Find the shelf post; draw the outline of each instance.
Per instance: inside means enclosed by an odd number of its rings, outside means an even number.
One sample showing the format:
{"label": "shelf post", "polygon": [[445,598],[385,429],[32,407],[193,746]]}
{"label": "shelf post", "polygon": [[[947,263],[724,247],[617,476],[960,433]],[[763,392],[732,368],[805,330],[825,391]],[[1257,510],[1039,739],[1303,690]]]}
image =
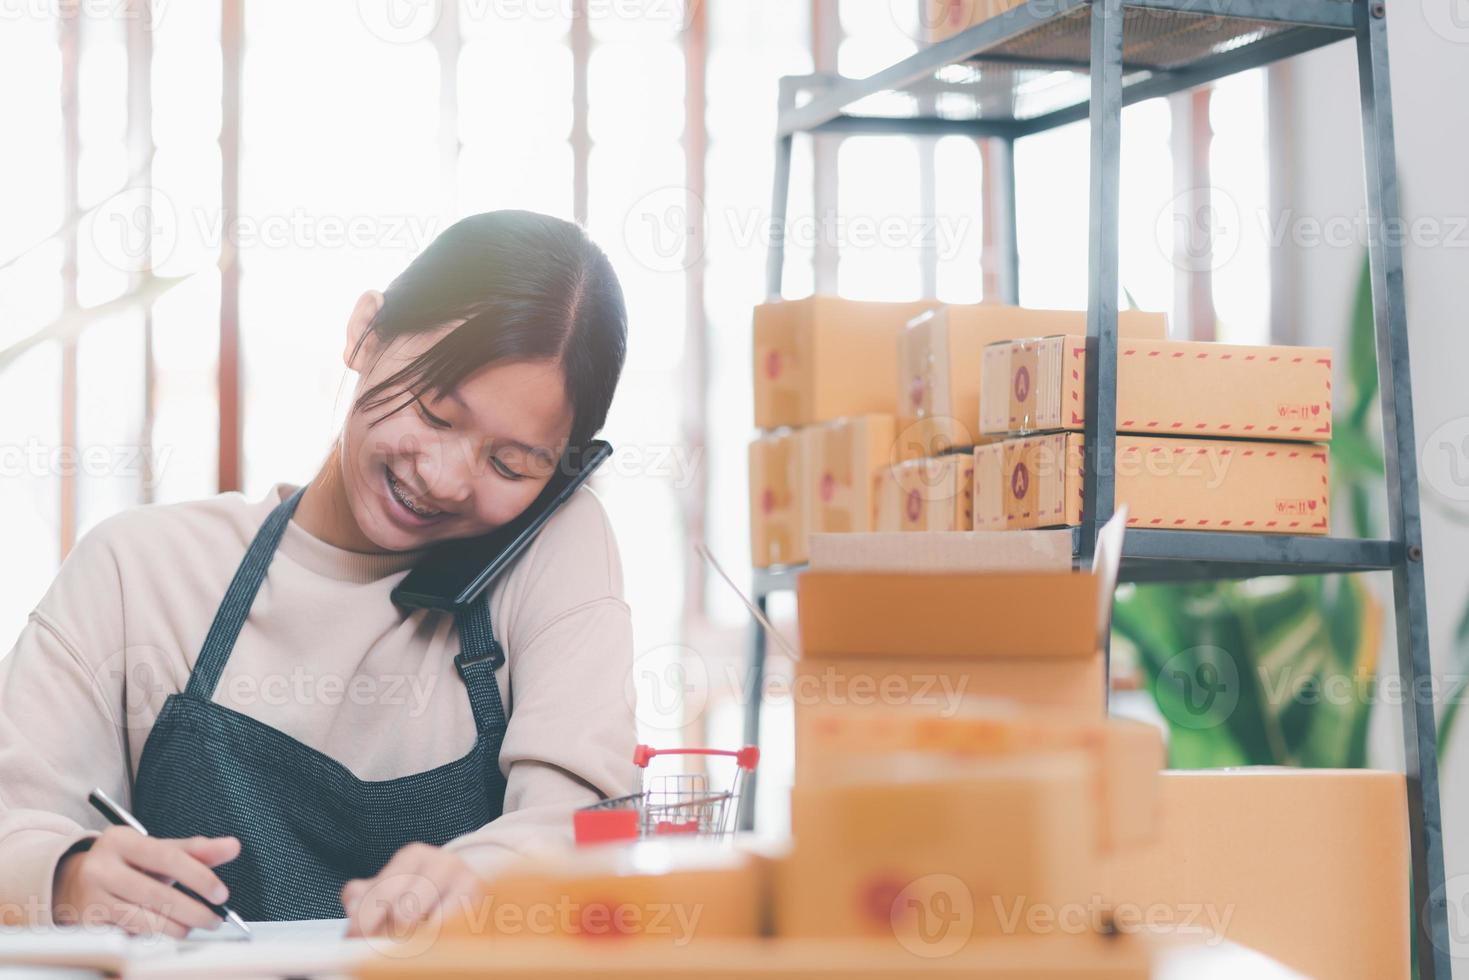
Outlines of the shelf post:
{"label": "shelf post", "polygon": [[[1095,553],[1097,529],[1113,515],[1116,435],[1117,311],[1119,288],[1119,219],[1123,30],[1123,12],[1120,0],[1092,0],[1090,44],[1090,125],[1088,290],[1083,468],[1083,507],[1077,560],[1088,567]],[[1104,705],[1110,703],[1110,640],[1104,640]]]}
{"label": "shelf post", "polygon": [[1401,243],[1403,224],[1399,206],[1384,3],[1373,0],[1356,0],[1354,6],[1367,196],[1369,261],[1380,389],[1389,524],[1395,547],[1393,575],[1399,674],[1408,695],[1402,699],[1405,770],[1412,855],[1412,893],[1415,911],[1419,974],[1422,980],[1449,980],[1452,975],[1437,760],[1437,728],[1431,684],[1416,447],[1414,431]]}
{"label": "shelf post", "polygon": [[[786,230],[793,138],[793,134],[777,134],[775,145],[771,207],[768,230],[769,244],[767,251],[766,292],[767,302],[780,299],[782,288]],[[798,79],[783,76],[779,84],[777,119],[794,104]]]}
{"label": "shelf post", "polygon": [[[744,692],[743,746],[759,746],[767,647],[767,639],[762,623],[752,618],[749,637],[750,654]],[[737,830],[750,831],[754,829],[755,813],[755,798],[758,774],[751,770],[746,776],[737,814]],[[768,598],[764,589],[756,589],[754,600],[762,616],[766,615]]]}
{"label": "shelf post", "polygon": [[1000,300],[1007,305],[1019,305],[1019,282],[1016,201],[1016,181],[1014,165],[1014,137],[989,137],[986,142],[986,162],[991,171],[988,182],[993,189],[989,203],[990,207],[986,219],[994,222],[997,230],[989,237],[996,247],[998,261],[994,270],[1000,286]]}

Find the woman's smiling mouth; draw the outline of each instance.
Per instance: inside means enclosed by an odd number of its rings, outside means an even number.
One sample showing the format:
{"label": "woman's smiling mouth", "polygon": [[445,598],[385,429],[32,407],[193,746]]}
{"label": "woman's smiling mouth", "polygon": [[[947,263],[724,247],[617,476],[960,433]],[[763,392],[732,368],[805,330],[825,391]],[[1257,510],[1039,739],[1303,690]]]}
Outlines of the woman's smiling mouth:
{"label": "woman's smiling mouth", "polygon": [[389,467],[384,464],[384,475],[389,497],[396,506],[393,509],[394,515],[403,523],[417,527],[432,523],[446,516],[446,512],[429,507],[417,501],[395,477]]}

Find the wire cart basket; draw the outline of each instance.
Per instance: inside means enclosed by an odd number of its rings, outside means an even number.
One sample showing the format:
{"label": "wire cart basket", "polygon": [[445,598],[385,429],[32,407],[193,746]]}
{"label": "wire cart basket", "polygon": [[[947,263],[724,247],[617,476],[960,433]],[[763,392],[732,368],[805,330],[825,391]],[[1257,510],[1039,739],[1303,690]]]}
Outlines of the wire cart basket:
{"label": "wire cart basket", "polygon": [[731,757],[735,760],[735,771],[728,791],[712,791],[704,774],[686,773],[654,777],[640,793],[610,799],[578,809],[574,814],[574,832],[577,845],[680,834],[723,838],[732,832],[745,783],[758,764],[759,748],[752,746],[731,750],[697,748],[675,749],[656,749],[646,745],[637,745],[632,761],[644,770],[656,756],[695,755]]}

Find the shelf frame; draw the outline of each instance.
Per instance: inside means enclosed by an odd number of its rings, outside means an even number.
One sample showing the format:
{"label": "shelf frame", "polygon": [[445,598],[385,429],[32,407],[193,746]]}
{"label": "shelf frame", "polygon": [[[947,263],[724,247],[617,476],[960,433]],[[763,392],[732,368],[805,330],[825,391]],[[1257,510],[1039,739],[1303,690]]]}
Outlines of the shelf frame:
{"label": "shelf frame", "polygon": [[[1005,301],[1019,301],[1013,154],[1016,139],[1084,119],[1090,123],[1089,227],[1084,507],[1081,525],[1074,529],[1073,554],[1078,565],[1090,563],[1098,529],[1114,512],[1115,490],[1120,141],[1122,107],[1134,102],[1177,92],[1344,39],[1356,45],[1367,198],[1370,273],[1381,401],[1390,539],[1358,540],[1304,536],[1129,529],[1125,535],[1121,578],[1126,582],[1382,571],[1392,573],[1399,675],[1405,691],[1423,691],[1431,672],[1401,243],[1379,230],[1400,222],[1384,3],[1379,0],[1030,0],[932,45],[862,80],[809,76],[784,79],[780,89],[766,295],[780,298],[792,144],[797,133],[960,134],[989,139],[998,149]],[[1419,971],[1423,980],[1452,980],[1434,706],[1403,698],[1402,723]],[[944,67],[963,63],[1025,69],[1089,73],[1089,97],[1027,118],[1008,116],[953,118],[932,114],[892,117],[851,112],[853,105],[878,93],[923,88]],[[1187,64],[1130,64],[1124,60],[1129,10],[1242,20],[1280,26],[1236,46],[1208,50]],[[1066,59],[1019,57],[994,50],[1058,19],[1082,15],[1089,17],[1088,66]],[[751,630],[746,709],[746,743],[758,744],[767,639],[757,624]],[[754,571],[754,600],[764,613],[770,594],[794,588],[802,566]],[[753,826],[753,791],[741,813],[741,827]]]}

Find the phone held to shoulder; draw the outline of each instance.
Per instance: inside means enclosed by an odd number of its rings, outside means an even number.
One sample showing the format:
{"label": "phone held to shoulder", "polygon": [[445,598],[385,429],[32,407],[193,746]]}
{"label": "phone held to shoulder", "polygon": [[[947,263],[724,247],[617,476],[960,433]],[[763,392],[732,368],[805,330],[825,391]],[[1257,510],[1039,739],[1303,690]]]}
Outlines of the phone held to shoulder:
{"label": "phone held to shoulder", "polygon": [[486,535],[447,542],[437,546],[399,582],[390,595],[399,606],[455,611],[476,600],[493,581],[531,542],[558,508],[566,502],[612,452],[610,444],[602,440],[593,440],[564,454],[555,474],[535,500],[515,519]]}

